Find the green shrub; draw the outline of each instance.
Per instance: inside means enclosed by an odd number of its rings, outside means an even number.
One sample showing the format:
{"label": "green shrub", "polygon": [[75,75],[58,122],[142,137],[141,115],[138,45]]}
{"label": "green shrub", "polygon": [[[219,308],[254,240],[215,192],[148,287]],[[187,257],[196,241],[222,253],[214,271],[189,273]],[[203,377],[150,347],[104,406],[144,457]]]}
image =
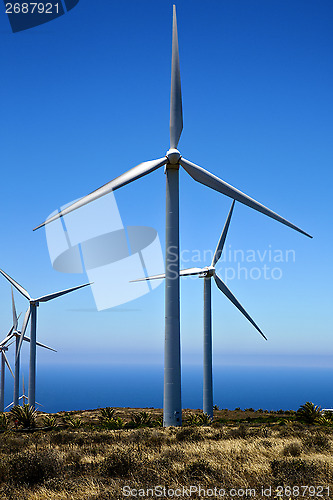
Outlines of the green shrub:
{"label": "green shrub", "polygon": [[141,411],[141,412],[135,414],[131,416],[131,421],[126,424],[126,427],[131,429],[145,427],[151,427],[155,424],[154,423],[152,419],[152,416],[150,415],[145,411]]}
{"label": "green shrub", "polygon": [[103,427],[107,428],[105,429],[116,430],[122,429],[125,427],[125,423],[123,419],[119,417],[116,418],[106,419],[103,421]]}
{"label": "green shrub", "polygon": [[194,426],[204,426],[211,425],[213,419],[206,413],[198,414],[192,414],[188,415],[185,421],[185,425]]}
{"label": "green shrub", "polygon": [[70,427],[77,429],[82,427],[83,423],[81,419],[82,418],[75,418],[69,415],[65,415],[63,418],[64,422]]}
{"label": "green shrub", "polygon": [[300,407],[297,412],[297,419],[305,422],[309,424],[312,424],[316,422],[322,415],[322,411],[320,406],[316,406],[311,402],[306,402],[304,405],[300,406]]}
{"label": "green shrub", "polygon": [[105,407],[107,408],[102,408],[100,411],[99,420],[102,422],[113,420],[115,416],[115,409],[110,407]]}
{"label": "green shrub", "polygon": [[22,406],[15,406],[11,409],[10,413],[11,417],[15,424],[24,428],[36,428],[36,423],[37,413],[34,407],[33,407],[26,404]]}
{"label": "green shrub", "polygon": [[43,417],[43,424],[45,427],[49,427],[54,428],[57,426],[57,416],[47,415]]}
{"label": "green shrub", "polygon": [[105,407],[107,408],[102,408],[100,411],[99,419],[103,427],[104,427],[111,430],[121,429],[125,427],[125,422],[120,417],[116,417],[116,413],[115,409],[110,407]]}
{"label": "green shrub", "polygon": [[203,413],[199,415],[198,414],[199,425],[206,426],[211,425],[212,421],[213,421],[212,417],[210,417],[207,413]]}
{"label": "green shrub", "polygon": [[111,428],[112,429],[116,428],[114,423],[115,421],[116,410],[115,409],[110,407],[110,406],[105,407],[107,408],[101,408],[100,413],[98,417],[102,425],[109,429]]}

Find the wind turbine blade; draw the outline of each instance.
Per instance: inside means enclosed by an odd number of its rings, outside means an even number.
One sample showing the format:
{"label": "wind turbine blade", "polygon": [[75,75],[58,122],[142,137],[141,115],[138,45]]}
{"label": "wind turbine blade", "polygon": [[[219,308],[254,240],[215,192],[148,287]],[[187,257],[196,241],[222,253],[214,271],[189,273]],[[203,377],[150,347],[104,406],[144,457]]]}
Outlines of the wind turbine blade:
{"label": "wind turbine blade", "polygon": [[87,283],[82,285],[81,285],[68,289],[51,294],[43,296],[37,299],[36,298],[36,302],[46,302],[53,299],[69,293],[73,291],[77,290],[90,285],[92,283]]}
{"label": "wind turbine blade", "polygon": [[31,299],[31,298],[28,292],[19,284],[12,278],[8,275],[2,270],[0,268],[0,273],[17,289],[20,293],[30,301]]}
{"label": "wind turbine blade", "polygon": [[17,328],[18,319],[16,309],[14,297],[13,291],[13,287],[11,287],[12,304],[13,322],[14,329],[16,330]]}
{"label": "wind turbine blade", "polygon": [[164,157],[162,158],[145,162],[138,165],[116,178],[84,197],[69,206],[45,221],[34,229],[34,231],[59,218],[91,202],[121,187],[146,175],[152,172],[158,168],[164,165],[168,162],[168,158]]}
{"label": "wind turbine blade", "polygon": [[183,158],[180,158],[179,162],[191,177],[195,180],[219,192],[268,216],[297,231],[311,238],[312,236],[269,209],[235,188],[225,182],[209,172],[195,164]]}
{"label": "wind turbine blade", "polygon": [[13,377],[13,379],[14,377],[15,379],[14,374],[11,368],[7,358],[4,351],[2,351],[2,354],[4,358],[6,364],[9,370]]}
{"label": "wind turbine blade", "polygon": [[227,234],[229,227],[231,218],[235,203],[235,200],[233,200],[227,219],[224,227],[219,241],[213,257],[212,264],[211,264],[214,268],[220,257],[222,253]]}
{"label": "wind turbine blade", "polygon": [[[52,351],[54,352],[58,352],[56,350],[50,347],[48,347],[48,346],[38,342],[36,342],[36,345]],[[29,341],[30,343],[30,339],[28,339]]]}
{"label": "wind turbine blade", "polygon": [[24,380],[24,376],[22,373],[22,395],[19,399],[27,397],[25,395],[25,387]]}
{"label": "wind turbine blade", "polygon": [[182,104],[180,68],[179,57],[178,34],[177,30],[176,7],[177,6],[173,5],[173,25],[172,48],[171,82],[170,114],[170,149],[176,149],[182,132],[183,127]]}
{"label": "wind turbine blade", "polygon": [[5,407],[5,410],[14,405],[14,404],[12,401],[10,404]]}
{"label": "wind turbine blade", "polygon": [[11,328],[11,329],[4,340],[0,342],[0,347],[3,346],[10,340],[14,337],[14,334],[12,333],[14,329],[14,327]]}
{"label": "wind turbine blade", "polygon": [[256,329],[262,336],[266,341],[267,339],[266,337],[254,321],[245,310],[236,298],[229,289],[219,277],[215,274],[214,277],[216,284],[218,287],[225,295],[237,308],[248,320]]}
{"label": "wind turbine blade", "polygon": [[31,312],[30,303],[29,306],[25,314],[22,326],[22,328],[19,341],[16,358],[16,360],[19,356],[20,352],[24,338],[24,336],[29,320]]}
{"label": "wind turbine blade", "polygon": [[[207,270],[204,268],[188,268],[190,269],[181,270],[179,273],[180,276],[183,276],[198,275],[203,273]],[[165,274],[158,274],[160,275],[156,275],[135,280],[131,280],[130,282],[135,282],[152,280],[157,279],[163,279],[165,278]]]}
{"label": "wind turbine blade", "polygon": [[208,270],[205,268],[187,268],[189,269],[180,270],[179,275],[182,276],[199,275],[204,273]]}

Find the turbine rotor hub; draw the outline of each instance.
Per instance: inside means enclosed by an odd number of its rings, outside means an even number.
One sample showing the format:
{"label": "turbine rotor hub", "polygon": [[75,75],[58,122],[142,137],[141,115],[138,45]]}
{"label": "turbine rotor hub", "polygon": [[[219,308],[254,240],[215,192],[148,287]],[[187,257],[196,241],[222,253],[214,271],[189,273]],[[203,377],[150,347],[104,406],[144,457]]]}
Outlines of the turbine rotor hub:
{"label": "turbine rotor hub", "polygon": [[178,164],[181,157],[181,155],[177,149],[169,149],[166,154],[166,156],[170,164],[174,165]]}
{"label": "turbine rotor hub", "polygon": [[203,267],[202,274],[199,275],[200,278],[206,278],[211,277],[215,275],[215,268],[212,266],[208,266],[204,268]]}
{"label": "turbine rotor hub", "polygon": [[215,274],[215,268],[213,266],[209,266],[207,269],[207,273],[206,276],[209,277],[213,277]]}

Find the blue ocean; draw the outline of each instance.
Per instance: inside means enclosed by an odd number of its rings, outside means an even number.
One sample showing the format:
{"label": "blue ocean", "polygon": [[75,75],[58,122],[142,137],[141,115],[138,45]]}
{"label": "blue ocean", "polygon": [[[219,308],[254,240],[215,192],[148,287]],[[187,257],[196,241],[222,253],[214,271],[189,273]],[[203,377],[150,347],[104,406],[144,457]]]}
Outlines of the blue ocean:
{"label": "blue ocean", "polygon": [[[100,366],[72,367],[64,366],[38,366],[36,399],[41,405],[40,410],[50,412],[91,409],[105,406],[118,407],[163,408],[163,366],[138,366]],[[333,376],[333,369],[325,368],[307,368],[234,366],[214,367],[214,403],[221,408],[233,409],[237,407],[274,410],[283,409],[298,409],[300,405],[308,400],[324,408],[333,408],[332,384]],[[182,369],[182,408],[202,408],[202,370],[200,366],[188,366],[184,365]],[[7,375],[6,388],[6,405],[12,401],[12,381]],[[26,372],[26,394],[28,384]]]}

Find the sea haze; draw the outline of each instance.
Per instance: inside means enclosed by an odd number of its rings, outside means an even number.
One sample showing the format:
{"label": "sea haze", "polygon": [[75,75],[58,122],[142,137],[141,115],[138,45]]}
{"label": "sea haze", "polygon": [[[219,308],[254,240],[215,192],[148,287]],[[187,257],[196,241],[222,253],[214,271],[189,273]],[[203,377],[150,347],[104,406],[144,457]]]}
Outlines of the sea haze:
{"label": "sea haze", "polygon": [[[123,365],[109,367],[92,365],[72,367],[64,366],[38,366],[36,400],[43,405],[40,410],[48,412],[91,409],[108,406],[114,407],[163,408],[163,366]],[[333,369],[328,368],[227,366],[216,366],[214,370],[214,403],[221,408],[235,409],[235,407],[273,410],[284,409],[296,409],[307,400],[326,408],[333,407],[331,384],[333,377]],[[200,366],[182,366],[182,408],[202,408],[202,370]],[[6,405],[11,402],[13,382],[7,375],[6,386]],[[28,370],[24,367],[26,391],[28,384]]]}

